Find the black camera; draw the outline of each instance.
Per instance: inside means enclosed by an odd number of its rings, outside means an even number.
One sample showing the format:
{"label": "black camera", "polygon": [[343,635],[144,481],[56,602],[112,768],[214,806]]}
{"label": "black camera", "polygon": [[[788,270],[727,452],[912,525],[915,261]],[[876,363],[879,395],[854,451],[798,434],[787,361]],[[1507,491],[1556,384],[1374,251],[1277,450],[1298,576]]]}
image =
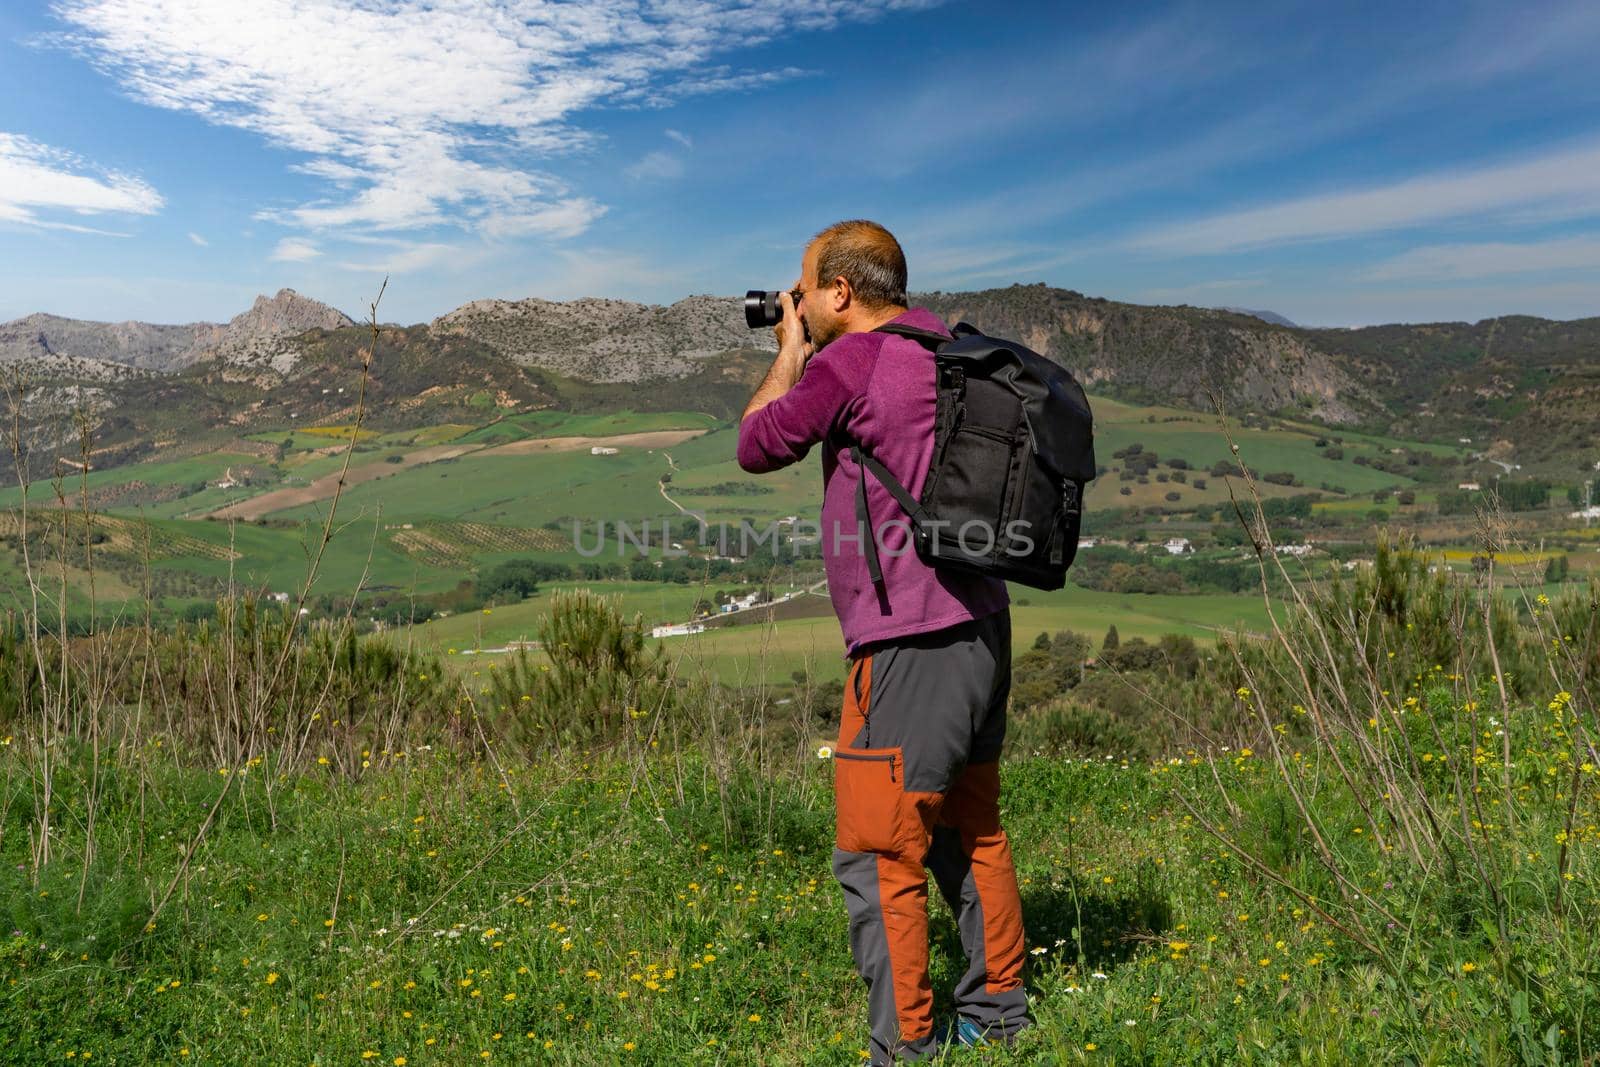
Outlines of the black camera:
{"label": "black camera", "polygon": [[[748,328],[757,329],[775,326],[783,317],[782,307],[780,301],[781,293],[756,290],[749,290],[746,295],[744,303],[745,316]],[[798,296],[791,291],[791,298],[798,302]]]}

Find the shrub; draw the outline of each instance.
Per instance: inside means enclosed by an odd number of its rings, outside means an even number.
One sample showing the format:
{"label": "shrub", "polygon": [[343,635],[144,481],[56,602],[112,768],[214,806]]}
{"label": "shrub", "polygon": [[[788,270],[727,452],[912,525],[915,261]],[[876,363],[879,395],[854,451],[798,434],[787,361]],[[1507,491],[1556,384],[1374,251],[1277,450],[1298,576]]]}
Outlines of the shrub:
{"label": "shrub", "polygon": [[662,649],[647,642],[641,615],[625,620],[613,600],[581,590],[554,594],[539,630],[540,650],[549,663],[540,663],[525,649],[519,649],[509,663],[491,670],[486,703],[510,735],[525,743],[590,743],[618,739],[633,720],[664,710],[668,703],[667,666]]}
{"label": "shrub", "polygon": [[1014,751],[1040,754],[1054,757],[1104,755],[1143,759],[1152,756],[1150,735],[1099,706],[1084,704],[1070,698],[1062,698],[1014,716],[1008,734],[1007,746]]}

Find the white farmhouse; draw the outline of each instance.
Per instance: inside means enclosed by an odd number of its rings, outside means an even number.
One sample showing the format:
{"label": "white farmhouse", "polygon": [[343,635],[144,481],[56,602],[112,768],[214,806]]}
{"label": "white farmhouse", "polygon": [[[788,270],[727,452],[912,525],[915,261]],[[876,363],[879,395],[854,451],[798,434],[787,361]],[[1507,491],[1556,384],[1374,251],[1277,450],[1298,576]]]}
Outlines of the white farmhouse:
{"label": "white farmhouse", "polygon": [[660,638],[689,635],[703,632],[705,628],[704,624],[699,622],[659,625],[653,628],[651,632],[652,638]]}
{"label": "white farmhouse", "polygon": [[591,455],[601,456],[618,454],[619,448],[613,447],[596,445],[590,447]]}
{"label": "white farmhouse", "polygon": [[1164,547],[1167,552],[1172,555],[1183,555],[1192,551],[1192,544],[1188,538],[1174,537],[1165,542]]}

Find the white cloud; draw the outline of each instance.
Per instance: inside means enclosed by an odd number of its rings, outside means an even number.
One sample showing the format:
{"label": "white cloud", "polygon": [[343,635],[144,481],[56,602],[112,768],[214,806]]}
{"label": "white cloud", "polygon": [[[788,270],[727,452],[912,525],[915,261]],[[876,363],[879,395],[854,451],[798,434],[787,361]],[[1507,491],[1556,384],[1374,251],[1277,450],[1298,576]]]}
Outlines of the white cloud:
{"label": "white cloud", "polygon": [[191,231],[186,235],[190,241],[197,246],[206,248],[209,244],[208,240],[199,234]]}
{"label": "white cloud", "polygon": [[508,211],[496,214],[484,221],[481,227],[486,236],[500,238],[528,236],[543,236],[557,238],[571,238],[583,233],[594,220],[604,214],[606,208],[593,200],[579,197],[566,199],[533,209]]}
{"label": "white cloud", "polygon": [[434,242],[374,241],[389,246],[391,250],[374,260],[341,262],[339,266],[344,269],[366,272],[400,275],[447,263],[459,266],[468,259],[475,260],[482,257],[482,249],[476,249],[469,253],[456,245]]}
{"label": "white cloud", "polygon": [[693,143],[691,139],[687,134],[675,129],[668,128],[664,132],[665,136],[679,144],[686,149],[693,149]]}
{"label": "white cloud", "polygon": [[635,181],[648,180],[669,180],[681,177],[685,169],[683,160],[673,153],[664,151],[652,151],[622,171],[625,176]]}
{"label": "white cloud", "polygon": [[327,198],[263,214],[265,218],[310,229],[411,230],[448,223],[495,236],[512,233],[577,234],[604,211],[543,170],[548,158],[594,144],[595,136],[575,123],[576,114],[605,106],[661,106],[691,95],[749,89],[806,73],[794,67],[742,71],[708,63],[716,53],[933,4],[928,0],[816,0],[798,8],[723,0],[663,0],[643,7],[634,0],[599,0],[555,5],[538,0],[60,0],[55,10],[73,29],[60,38],[118,81],[131,96],[150,105],[196,114],[208,122],[252,131],[272,143],[313,157],[294,168],[331,183]]}
{"label": "white cloud", "polygon": [[318,257],[323,253],[312,241],[302,238],[292,237],[280,240],[269,258],[273,261],[288,262],[304,262]]}
{"label": "white cloud", "polygon": [[1416,248],[1377,264],[1358,275],[1363,281],[1445,281],[1487,278],[1547,271],[1567,271],[1600,270],[1600,236],[1593,235],[1528,242],[1498,242],[1433,245]]}
{"label": "white cloud", "polygon": [[1566,147],[1537,157],[1476,168],[1441,171],[1352,192],[1313,195],[1156,228],[1135,236],[1126,243],[1131,249],[1175,255],[1218,254],[1289,243],[1336,239],[1404,229],[1456,219],[1532,216],[1549,219],[1580,217],[1600,213],[1600,143]]}
{"label": "white cloud", "polygon": [[104,235],[106,231],[60,220],[57,216],[62,213],[80,216],[107,214],[155,215],[165,203],[155,189],[137,177],[97,168],[75,154],[48,146],[22,135],[0,132],[0,221],[38,227]]}

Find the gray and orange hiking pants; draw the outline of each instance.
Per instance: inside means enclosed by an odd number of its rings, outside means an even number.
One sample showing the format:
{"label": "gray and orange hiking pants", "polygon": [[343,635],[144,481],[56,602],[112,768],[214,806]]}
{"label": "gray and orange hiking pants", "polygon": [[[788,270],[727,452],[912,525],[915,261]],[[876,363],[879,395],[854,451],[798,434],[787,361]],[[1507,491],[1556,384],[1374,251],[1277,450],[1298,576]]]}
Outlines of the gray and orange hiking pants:
{"label": "gray and orange hiking pants", "polygon": [[921,1059],[937,1052],[930,978],[926,870],[930,870],[956,918],[969,966],[954,992],[955,1009],[997,1038],[1007,1038],[1031,1023],[1021,979],[1025,952],[1020,898],[1008,841],[1000,823],[998,770],[1010,683],[1010,616],[1006,610],[941,630],[872,645],[854,655],[846,682],[841,732],[835,754],[837,834],[833,865],[850,917],[850,941],[857,968],[868,988],[872,1064]]}

